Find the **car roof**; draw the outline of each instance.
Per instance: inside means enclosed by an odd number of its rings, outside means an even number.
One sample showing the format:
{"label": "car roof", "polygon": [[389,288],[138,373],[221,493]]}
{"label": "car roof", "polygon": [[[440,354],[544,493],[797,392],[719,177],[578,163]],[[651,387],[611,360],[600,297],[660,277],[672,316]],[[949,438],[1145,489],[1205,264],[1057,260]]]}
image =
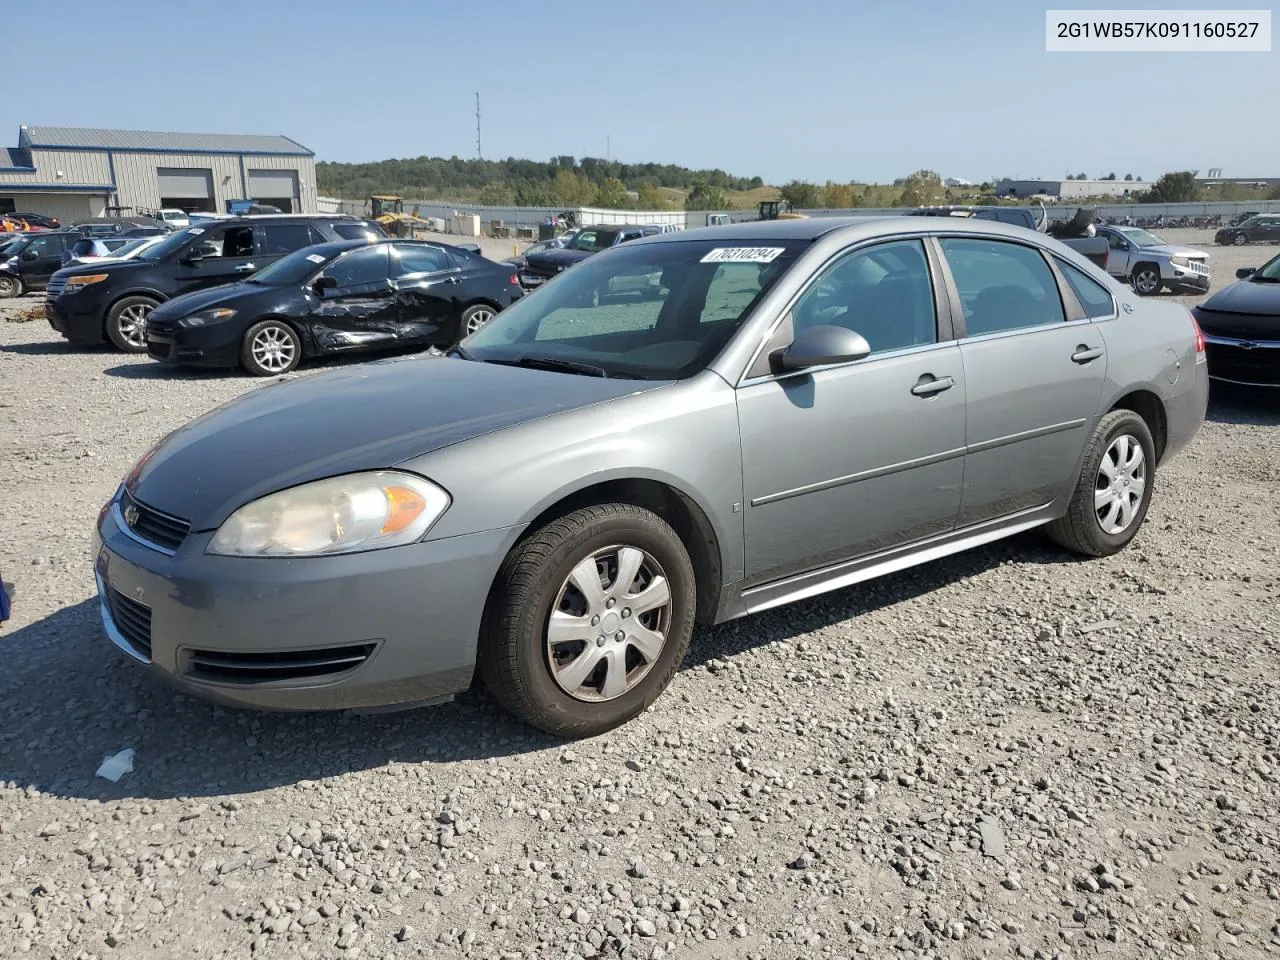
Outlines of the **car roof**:
{"label": "car roof", "polygon": [[[814,217],[803,219],[752,221],[716,226],[703,227],[648,236],[627,244],[681,243],[693,241],[720,240],[736,242],[801,240],[812,241],[837,231],[849,234],[849,239],[854,240],[898,233],[967,233],[1025,239],[1030,232],[1026,227],[989,220],[969,218],[875,215],[858,217]],[[1046,234],[1036,233],[1043,239]]]}

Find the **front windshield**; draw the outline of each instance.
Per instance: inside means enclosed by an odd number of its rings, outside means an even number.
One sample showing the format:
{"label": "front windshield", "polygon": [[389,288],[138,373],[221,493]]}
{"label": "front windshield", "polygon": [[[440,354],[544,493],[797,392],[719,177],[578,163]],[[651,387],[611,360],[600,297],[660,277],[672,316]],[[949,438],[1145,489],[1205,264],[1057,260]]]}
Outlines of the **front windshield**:
{"label": "front windshield", "polygon": [[166,258],[194,237],[204,232],[199,227],[179,230],[169,234],[153,246],[145,250],[138,255],[137,259],[153,262],[158,262]]}
{"label": "front windshield", "polygon": [[808,243],[794,240],[726,243],[705,240],[625,245],[586,260],[520,300],[461,343],[461,355],[479,361],[543,367],[590,374],[650,380],[684,379],[704,369],[736,333],[752,306],[792,264]]}
{"label": "front windshield", "polygon": [[314,248],[304,248],[278,260],[260,270],[248,278],[250,282],[267,285],[277,285],[300,284],[334,258],[338,253],[345,252],[345,248],[324,254],[316,252]]}
{"label": "front windshield", "polygon": [[14,239],[9,246],[5,247],[4,251],[7,256],[19,255],[31,241],[33,236],[28,235]]}
{"label": "front windshield", "polygon": [[1250,279],[1268,282],[1280,282],[1280,255],[1265,264],[1252,275]]}
{"label": "front windshield", "polygon": [[582,229],[566,245],[567,249],[578,250],[591,253],[597,252],[612,247],[616,241],[619,231],[606,230]]}
{"label": "front windshield", "polygon": [[1165,245],[1166,241],[1156,235],[1145,230],[1133,228],[1119,231],[1130,241],[1139,247],[1145,247]]}
{"label": "front windshield", "polygon": [[131,257],[142,248],[153,242],[153,238],[149,237],[143,237],[128,242],[114,250],[112,255],[121,258],[127,258]]}

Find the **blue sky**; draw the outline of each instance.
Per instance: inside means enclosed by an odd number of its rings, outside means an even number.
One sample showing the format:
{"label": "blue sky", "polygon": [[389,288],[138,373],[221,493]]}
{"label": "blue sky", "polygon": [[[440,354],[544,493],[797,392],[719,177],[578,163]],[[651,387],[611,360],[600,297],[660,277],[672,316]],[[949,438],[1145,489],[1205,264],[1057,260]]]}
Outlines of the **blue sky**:
{"label": "blue sky", "polygon": [[3,33],[21,49],[51,55],[10,78],[0,112],[0,144],[14,145],[19,123],[241,133],[285,133],[332,161],[475,153],[474,93],[481,93],[483,154],[488,158],[605,155],[607,141],[614,159],[715,167],[776,183],[790,179],[887,181],[922,167],[978,181],[996,175],[1060,177],[1068,172],[1131,172],[1152,180],[1164,170],[1221,166],[1228,175],[1280,175],[1280,130],[1273,107],[1280,84],[1280,54],[1052,54],[1044,52],[1044,4],[999,0],[990,3],[710,0],[580,3],[495,0],[217,0],[216,4],[168,0],[42,1],[6,4]]}

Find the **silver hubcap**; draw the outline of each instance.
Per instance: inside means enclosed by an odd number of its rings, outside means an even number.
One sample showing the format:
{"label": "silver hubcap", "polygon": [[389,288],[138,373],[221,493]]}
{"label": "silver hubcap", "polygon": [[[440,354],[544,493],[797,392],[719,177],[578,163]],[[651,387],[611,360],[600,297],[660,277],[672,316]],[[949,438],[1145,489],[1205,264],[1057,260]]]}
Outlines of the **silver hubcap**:
{"label": "silver hubcap", "polygon": [[561,586],[546,628],[546,650],[552,675],[559,688],[576,699],[595,702],[612,700],[625,694],[645,677],[663,650],[671,622],[672,602],[669,584],[660,564],[647,552],[632,546],[610,546],[591,554],[576,565]]}
{"label": "silver hubcap", "polygon": [[1234,239],[1234,243],[1237,245],[1244,245],[1246,242],[1246,237],[1243,235],[1237,234]]}
{"label": "silver hubcap", "polygon": [[466,326],[466,334],[469,335],[477,331],[486,324],[493,318],[494,314],[491,310],[483,309],[473,311],[468,320]]}
{"label": "silver hubcap", "polygon": [[1116,438],[1108,448],[1102,459],[1096,479],[1094,500],[1095,514],[1103,531],[1112,535],[1124,532],[1133,523],[1143,501],[1147,484],[1147,474],[1145,456],[1141,444],[1131,435],[1124,434]]}
{"label": "silver hubcap", "polygon": [[1151,293],[1159,286],[1159,276],[1154,272],[1149,270],[1140,272],[1135,279],[1135,284],[1140,292],[1145,293]]}
{"label": "silver hubcap", "polygon": [[0,278],[0,295],[5,297],[12,296],[16,292],[17,286],[16,282],[9,278]]}
{"label": "silver hubcap", "polygon": [[293,361],[296,350],[292,337],[284,329],[272,326],[260,330],[254,337],[251,343],[251,352],[256,362],[264,369],[274,372],[281,372],[289,368]]}
{"label": "silver hubcap", "polygon": [[134,304],[121,311],[118,321],[118,328],[122,338],[131,345],[138,346],[145,346],[146,340],[145,334],[147,318],[153,307],[143,304]]}

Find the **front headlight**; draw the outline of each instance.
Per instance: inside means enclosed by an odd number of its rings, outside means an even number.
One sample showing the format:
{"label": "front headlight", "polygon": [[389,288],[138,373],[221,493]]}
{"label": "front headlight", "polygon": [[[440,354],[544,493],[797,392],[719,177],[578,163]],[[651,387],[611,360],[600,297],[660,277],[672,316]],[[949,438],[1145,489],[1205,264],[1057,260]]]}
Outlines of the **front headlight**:
{"label": "front headlight", "polygon": [[108,279],[108,275],[104,274],[99,274],[95,275],[81,275],[68,277],[64,288],[68,291],[72,291],[83,288],[85,286],[98,283]]}
{"label": "front headlight", "polygon": [[178,321],[180,325],[187,327],[195,327],[228,319],[236,314],[236,310],[228,308],[216,308],[188,316]]}
{"label": "front headlight", "polygon": [[396,546],[419,541],[451,503],[447,491],[415,475],[390,470],[341,476],[310,483],[263,497],[236,510],[220,527],[206,549],[206,553],[228,556],[289,557],[341,554]]}
{"label": "front headlight", "polygon": [[1171,258],[1172,265],[1183,267],[1187,267],[1191,264],[1188,258],[1181,256],[1175,256]]}

